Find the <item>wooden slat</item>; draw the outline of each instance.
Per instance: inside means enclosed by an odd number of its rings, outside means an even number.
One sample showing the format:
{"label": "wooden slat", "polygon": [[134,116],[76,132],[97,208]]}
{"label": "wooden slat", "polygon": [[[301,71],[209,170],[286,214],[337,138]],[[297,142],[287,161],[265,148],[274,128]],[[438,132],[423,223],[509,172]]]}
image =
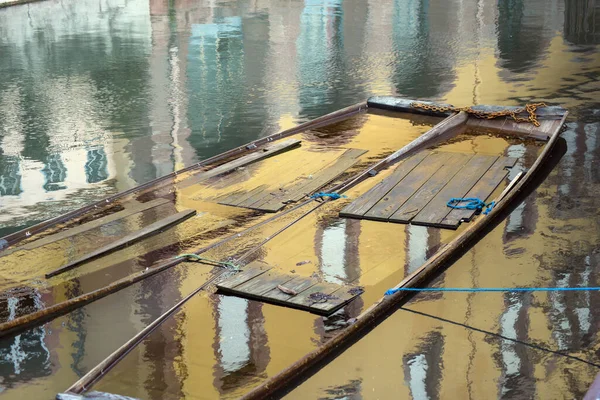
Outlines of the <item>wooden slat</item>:
{"label": "wooden slat", "polygon": [[46,278],[58,275],[74,268],[84,263],[105,255],[109,253],[138,242],[146,238],[157,234],[191,217],[196,214],[196,210],[186,210],[170,216],[153,223],[139,230],[98,249],[58,269],[46,274]]}
{"label": "wooden slat", "polygon": [[401,162],[390,175],[375,186],[363,195],[351,203],[340,212],[340,216],[345,217],[355,217],[364,215],[368,211],[384,196],[388,193],[409,173],[426,157],[431,153],[428,152],[421,152]]}
{"label": "wooden slat", "polygon": [[16,248],[7,250],[1,254],[4,256],[16,251],[23,250],[31,250],[43,246],[77,235],[95,228],[101,227],[113,222],[153,208],[169,203],[168,199],[159,198],[144,203],[134,202],[123,210],[77,226],[68,229],[55,234],[50,235]]}
{"label": "wooden slat", "polygon": [[498,158],[494,156],[480,155],[474,155],[468,162],[444,187],[411,221],[412,224],[419,225],[436,226],[453,210],[447,206],[447,202],[452,198],[463,198],[468,191],[477,183]]}
{"label": "wooden slat", "polygon": [[[349,292],[352,288],[329,283],[319,282],[315,279],[280,273],[275,269],[264,265],[257,267],[247,267],[241,274],[245,276],[234,276],[218,284],[217,288],[222,292],[241,297],[308,311],[323,315],[327,315],[333,312],[352,299],[360,294],[360,292],[353,295]],[[318,292],[328,296],[336,293],[335,298],[327,299],[321,302],[313,300],[310,295]],[[288,294],[278,288],[279,284],[296,292],[296,294]]]}
{"label": "wooden slat", "polygon": [[269,190],[267,185],[261,185],[260,187],[252,191],[251,190],[251,195],[242,201],[238,203],[238,206],[247,208],[251,208],[254,203],[260,202],[264,202],[264,199],[271,199],[272,197]]}
{"label": "wooden slat", "polygon": [[[486,201],[489,196],[508,175],[507,167],[512,167],[517,163],[517,158],[500,157],[464,197],[476,197]],[[440,227],[454,228],[458,226],[462,220],[469,221],[476,214],[474,210],[453,209],[439,224]]]}
{"label": "wooden slat", "polygon": [[246,192],[240,193],[234,196],[228,196],[227,198],[218,200],[219,204],[235,206],[239,206],[247,202],[249,198],[250,198],[259,194],[264,196],[267,191],[267,185],[261,185],[251,190]]}
{"label": "wooden slat", "polygon": [[257,276],[269,271],[272,267],[266,264],[259,262],[252,262],[245,267],[242,271],[231,277],[219,283],[217,286],[222,289],[232,289]]}
{"label": "wooden slat", "polygon": [[327,295],[332,293],[339,289],[339,285],[323,282],[314,285],[288,300],[288,303],[294,304],[296,306],[305,309],[310,309],[314,301],[310,299],[310,295],[319,292]]}
{"label": "wooden slat", "polygon": [[314,303],[310,306],[315,309],[331,310],[333,311],[337,310],[357,295],[350,292],[352,288],[348,287],[343,287],[331,293],[334,298],[321,303]]}
{"label": "wooden slat", "polygon": [[360,156],[366,152],[366,150],[354,149],[348,149],[328,167],[314,175],[312,179],[305,179],[288,187],[273,193],[265,192],[265,196],[259,196],[253,197],[257,200],[250,205],[250,200],[238,206],[269,212],[276,212],[283,208],[287,202],[295,202],[325,186],[353,165],[357,163]]}
{"label": "wooden slat", "polygon": [[244,292],[250,295],[259,296],[275,288],[279,285],[292,279],[292,276],[282,274],[272,269],[271,270],[254,278],[247,281],[242,284],[235,287],[236,291]]}
{"label": "wooden slat", "polygon": [[442,167],[437,170],[422,187],[418,190],[395,212],[389,218],[390,222],[408,223],[420,210],[424,208],[461,168],[472,156],[460,153],[456,153],[447,158]]}
{"label": "wooden slat", "polygon": [[248,155],[236,159],[221,165],[210,170],[198,173],[178,183],[178,188],[184,188],[196,184],[223,173],[228,172],[240,167],[248,165],[299,146],[302,141],[295,139],[288,139],[283,141],[274,143],[262,149]]}
{"label": "wooden slat", "polygon": [[[316,279],[312,278],[301,277],[297,276],[281,285],[298,293],[299,293],[305,290],[319,282]],[[270,299],[271,301],[278,300],[285,301],[293,297],[293,295],[287,294],[275,287],[275,288],[267,292],[263,293],[263,296]]]}
{"label": "wooden slat", "polygon": [[450,157],[450,153],[433,153],[426,158],[403,179],[399,182],[397,186],[393,189],[374,206],[369,211],[364,214],[364,218],[370,219],[387,221],[391,215],[408,201],[418,189],[422,187],[443,165],[446,160]]}

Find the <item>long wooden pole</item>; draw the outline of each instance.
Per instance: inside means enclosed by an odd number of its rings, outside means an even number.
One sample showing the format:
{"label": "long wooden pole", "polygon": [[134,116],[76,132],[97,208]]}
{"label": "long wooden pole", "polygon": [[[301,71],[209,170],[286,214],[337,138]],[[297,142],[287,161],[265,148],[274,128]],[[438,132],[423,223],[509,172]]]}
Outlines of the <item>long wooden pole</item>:
{"label": "long wooden pole", "polygon": [[[321,363],[326,359],[330,360],[343,352],[352,341],[370,328],[384,320],[396,307],[411,294],[406,291],[399,291],[394,294],[382,298],[358,316],[353,324],[344,329],[340,333],[320,347],[309,353],[293,364],[270,378],[242,397],[243,400],[249,400],[279,397],[284,393],[286,389],[314,374],[319,368]],[[507,208],[512,199],[531,181],[534,174],[549,157],[551,149],[559,138],[560,130],[569,113],[565,112],[560,124],[547,143],[544,149],[527,173],[504,198],[500,199],[496,205],[487,216],[481,216],[474,222],[460,235],[443,247],[419,268],[400,282],[396,287],[417,287],[425,282],[440,269],[447,265],[458,252],[467,248],[489,224]]]}
{"label": "long wooden pole", "polygon": [[214,275],[207,281],[194,290],[172,307],[139,332],[124,344],[117,349],[80,379],[67,389],[66,393],[71,393],[78,394],[84,391],[104,375],[121,359],[125,356],[160,325],[165,320],[177,311],[181,306],[198,293],[227,272],[227,270],[223,269]]}

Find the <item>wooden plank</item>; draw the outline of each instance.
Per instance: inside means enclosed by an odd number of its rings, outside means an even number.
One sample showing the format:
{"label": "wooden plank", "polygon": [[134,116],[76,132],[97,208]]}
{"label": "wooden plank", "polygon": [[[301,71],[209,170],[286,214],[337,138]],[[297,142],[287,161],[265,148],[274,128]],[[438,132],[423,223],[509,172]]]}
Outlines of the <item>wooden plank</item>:
{"label": "wooden plank", "polygon": [[228,205],[233,206],[240,206],[246,202],[255,195],[260,194],[264,195],[266,191],[267,185],[261,185],[246,192],[237,192],[232,196],[230,195],[223,199],[218,199],[218,204]]}
{"label": "wooden plank", "polygon": [[[504,157],[500,157],[464,197],[476,197],[486,201],[490,195],[506,177],[508,174],[507,167],[512,167],[517,163],[517,158]],[[462,220],[469,221],[475,214],[474,210],[453,209],[439,224],[440,227],[449,228],[456,228]]]}
{"label": "wooden plank", "polygon": [[242,284],[235,287],[236,291],[247,293],[247,294],[259,297],[265,292],[267,292],[275,288],[279,285],[292,279],[292,276],[282,274],[274,269],[272,269],[267,272],[247,281]]}
{"label": "wooden plank", "polygon": [[284,207],[285,203],[290,202],[297,202],[307,195],[315,192],[332,181],[353,165],[357,163],[360,156],[368,151],[357,149],[349,149],[331,164],[310,179],[306,179],[282,190],[274,196],[265,196],[262,200],[247,206],[248,208],[271,212],[275,212]]}
{"label": "wooden plank", "polygon": [[315,303],[310,297],[312,294],[321,293],[328,295],[334,292],[339,289],[339,285],[323,282],[314,285],[303,291],[297,295],[289,299],[288,303],[295,305],[297,307],[310,310],[311,309],[311,305]]}
{"label": "wooden plank", "polygon": [[345,217],[360,217],[368,211],[383,197],[387,194],[409,173],[426,157],[431,153],[423,151],[414,155],[400,163],[391,174],[380,182],[367,192],[347,206],[340,212],[340,216]]}
{"label": "wooden plank", "polygon": [[256,189],[252,191],[252,195],[243,200],[238,203],[238,206],[242,207],[249,208],[255,203],[264,201],[264,199],[271,199],[272,197],[267,185],[262,185]]}
{"label": "wooden plank", "polygon": [[198,173],[180,182],[176,185],[181,189],[201,182],[213,177],[259,161],[294,148],[299,146],[302,141],[295,139],[288,139],[283,141],[274,143],[262,149],[248,155],[236,159],[221,165],[210,170]]}
{"label": "wooden plank", "polygon": [[84,263],[103,256],[107,254],[140,241],[144,239],[157,234],[191,217],[196,214],[196,210],[186,210],[167,217],[151,224],[141,229],[96,250],[58,269],[46,274],[46,278],[52,277],[72,269]]}
{"label": "wooden plank", "polygon": [[[331,312],[333,312],[340,308],[347,303],[357,296],[357,293],[353,291],[359,288],[354,287],[342,287],[335,291],[331,293],[332,299],[329,299],[325,302],[316,302],[311,305],[312,308],[317,309],[328,310]],[[360,290],[357,292],[360,293]]]}
{"label": "wooden plank", "polygon": [[458,198],[467,197],[465,195],[482,177],[498,158],[497,156],[478,155],[474,155],[468,162],[411,221],[412,224],[419,225],[436,226],[453,210],[447,206],[447,202],[453,197]]}
{"label": "wooden plank", "polygon": [[[297,276],[281,285],[296,292],[300,293],[314,285],[319,282],[314,278],[310,278]],[[294,295],[287,294],[275,287],[275,288],[262,294],[271,301],[285,301],[290,299]]]}
{"label": "wooden plank", "polygon": [[445,161],[450,157],[450,153],[433,153],[426,158],[403,179],[385,196],[374,206],[370,210],[364,214],[364,218],[370,219],[387,221],[391,215],[408,201],[414,194],[421,187],[443,166]]}
{"label": "wooden plank", "polygon": [[447,158],[442,167],[437,170],[425,184],[417,191],[395,212],[389,218],[390,222],[408,223],[422,209],[426,206],[449,181],[465,164],[472,156],[460,153],[456,153]]}
{"label": "wooden plank", "polygon": [[135,202],[123,210],[117,212],[97,219],[48,236],[43,237],[38,240],[30,242],[16,248],[7,250],[2,253],[2,257],[15,251],[24,250],[30,250],[56,242],[85,232],[95,228],[101,227],[113,222],[153,208],[169,203],[168,199],[159,198],[143,203]]}
{"label": "wooden plank", "polygon": [[232,289],[239,285],[240,285],[249,280],[270,270],[272,267],[264,263],[255,261],[249,264],[242,270],[236,274],[221,282],[217,286],[218,288],[227,289]]}

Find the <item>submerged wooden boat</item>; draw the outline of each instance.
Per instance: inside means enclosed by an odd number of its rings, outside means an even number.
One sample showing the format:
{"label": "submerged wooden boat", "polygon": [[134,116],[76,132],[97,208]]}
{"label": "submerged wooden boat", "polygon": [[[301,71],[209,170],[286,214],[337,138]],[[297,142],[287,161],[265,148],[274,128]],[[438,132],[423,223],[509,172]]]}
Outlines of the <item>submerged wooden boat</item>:
{"label": "submerged wooden boat", "polygon": [[[318,319],[342,314],[343,326],[323,343],[279,373],[255,383],[243,398],[279,396],[392,312],[408,295],[404,290],[384,297],[382,288],[420,287],[474,243],[515,206],[519,198],[532,190],[534,179],[547,165],[568,113],[560,107],[542,107],[526,110],[515,107],[480,106],[461,110],[446,105],[388,97],[374,97],[362,103],[242,146],[146,184],[0,239],[0,268],[7,271],[19,264],[20,274],[11,273],[0,288],[7,310],[0,314],[0,336],[5,340],[109,295],[181,265],[205,265],[206,276],[191,275],[193,290],[123,345],[60,396],[66,398],[86,392],[122,358],[199,291],[212,290],[219,296],[233,296],[289,309],[291,313],[312,312]],[[450,207],[452,199],[480,199],[475,209]],[[369,242],[374,251],[358,255],[357,242]],[[404,245],[413,231],[425,233],[414,244]],[[410,260],[410,268],[398,268],[397,259]],[[26,306],[9,309],[8,303]],[[28,300],[42,297],[42,303]],[[78,291],[66,290],[76,284]]]}

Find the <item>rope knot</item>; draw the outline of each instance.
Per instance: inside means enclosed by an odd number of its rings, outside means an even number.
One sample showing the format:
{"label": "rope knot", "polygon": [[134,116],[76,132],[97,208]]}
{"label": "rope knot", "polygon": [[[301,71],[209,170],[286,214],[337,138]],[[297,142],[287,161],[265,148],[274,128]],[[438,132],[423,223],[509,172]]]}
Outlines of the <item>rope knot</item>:
{"label": "rope knot", "polygon": [[[495,201],[486,204],[485,202],[478,198],[452,198],[447,202],[447,206],[454,209],[461,209],[474,210],[478,213],[481,213],[483,209],[483,214],[485,215],[489,214],[495,205]],[[459,204],[461,203],[467,203],[465,204]]]}
{"label": "rope knot", "polygon": [[311,199],[324,198],[328,197],[332,200],[336,200],[341,198],[345,198],[348,196],[338,194],[338,193],[333,192],[329,193],[323,192],[318,192],[320,193],[316,193],[309,197],[313,198]]}

